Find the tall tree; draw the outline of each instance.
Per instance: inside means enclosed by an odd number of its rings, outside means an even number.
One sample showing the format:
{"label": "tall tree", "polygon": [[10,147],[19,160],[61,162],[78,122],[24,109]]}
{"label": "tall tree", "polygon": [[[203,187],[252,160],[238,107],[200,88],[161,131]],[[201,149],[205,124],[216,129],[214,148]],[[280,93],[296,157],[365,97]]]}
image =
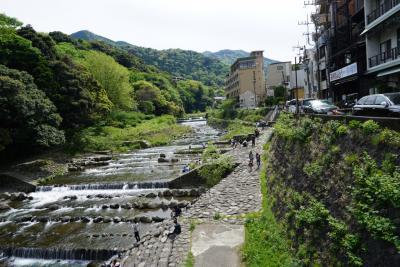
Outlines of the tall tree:
{"label": "tall tree", "polygon": [[5,148],[10,145],[20,146],[24,146],[28,148],[47,147],[62,144],[65,140],[64,133],[58,129],[62,120],[54,105],[41,90],[38,90],[32,78],[29,74],[8,68],[0,64],[0,121],[2,122],[0,128],[0,136],[6,137],[0,139],[0,150]]}

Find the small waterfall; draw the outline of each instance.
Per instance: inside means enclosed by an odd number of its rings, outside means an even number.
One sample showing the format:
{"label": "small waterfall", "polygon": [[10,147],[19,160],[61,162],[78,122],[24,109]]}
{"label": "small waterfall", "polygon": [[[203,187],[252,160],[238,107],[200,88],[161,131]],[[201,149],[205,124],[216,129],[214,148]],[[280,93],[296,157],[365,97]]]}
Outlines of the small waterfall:
{"label": "small waterfall", "polygon": [[140,189],[157,189],[168,188],[170,182],[166,181],[148,181],[150,182],[132,183],[115,183],[93,184],[67,185],[68,186],[39,186],[36,188],[36,192],[42,192],[59,191],[61,192],[77,190],[117,190]]}
{"label": "small waterfall", "polygon": [[120,251],[113,250],[97,249],[73,249],[51,248],[26,248],[23,247],[19,248],[8,248],[0,249],[0,254],[9,257],[31,258],[40,259],[47,259],[70,260],[81,260],[94,261],[99,260],[101,261],[110,259],[113,256],[119,253]]}

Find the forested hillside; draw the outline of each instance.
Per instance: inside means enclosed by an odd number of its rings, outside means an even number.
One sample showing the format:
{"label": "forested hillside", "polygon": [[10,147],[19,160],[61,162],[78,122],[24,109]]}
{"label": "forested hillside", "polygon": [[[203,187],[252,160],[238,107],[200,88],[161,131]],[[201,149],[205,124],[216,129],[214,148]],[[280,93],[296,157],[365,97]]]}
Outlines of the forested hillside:
{"label": "forested hillside", "polygon": [[206,85],[211,86],[222,86],[225,78],[229,71],[229,64],[222,62],[217,58],[213,57],[209,57],[197,52],[193,51],[177,49],[159,50],[137,46],[121,41],[116,42],[88,31],[79,31],[71,35],[72,38],[90,41],[104,41],[108,43],[121,48],[142,59],[146,64],[155,66],[161,70],[165,71],[173,75],[173,76],[200,81]]}
{"label": "forested hillside", "polygon": [[[0,14],[0,122],[0,153],[24,151],[26,153],[64,144],[75,145],[77,149],[84,149],[87,144],[97,136],[109,136],[118,129],[132,128],[144,121],[163,115],[179,116],[186,112],[203,111],[212,104],[217,88],[208,87],[197,81],[187,80],[173,82],[171,74],[161,71],[155,67],[146,65],[140,58],[125,50],[101,41],[88,42],[81,40],[77,41],[62,32],[37,33],[31,25],[24,25],[16,19]],[[168,118],[157,122],[170,124],[172,120]],[[124,135],[119,130],[119,138]]]}

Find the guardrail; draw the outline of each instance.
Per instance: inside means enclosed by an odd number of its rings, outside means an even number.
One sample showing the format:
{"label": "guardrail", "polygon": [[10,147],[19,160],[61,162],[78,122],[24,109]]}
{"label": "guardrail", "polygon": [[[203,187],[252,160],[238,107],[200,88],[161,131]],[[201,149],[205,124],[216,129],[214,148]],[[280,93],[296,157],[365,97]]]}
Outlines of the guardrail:
{"label": "guardrail", "polygon": [[342,115],[336,115],[314,114],[299,114],[302,116],[307,116],[315,118],[320,118],[325,121],[334,120],[340,120],[347,124],[349,121],[354,120],[363,122],[368,120],[372,120],[376,122],[381,126],[387,128],[398,131],[400,131],[400,118],[386,117],[372,117],[364,116]]}

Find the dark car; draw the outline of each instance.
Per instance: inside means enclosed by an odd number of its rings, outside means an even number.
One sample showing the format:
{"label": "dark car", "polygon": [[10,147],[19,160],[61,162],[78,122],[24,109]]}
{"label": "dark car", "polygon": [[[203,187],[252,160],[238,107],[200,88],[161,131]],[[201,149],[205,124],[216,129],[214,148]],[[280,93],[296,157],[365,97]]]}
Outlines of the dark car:
{"label": "dark car", "polygon": [[304,113],[323,114],[332,114],[337,115],[342,114],[339,110],[338,112],[338,107],[334,105],[330,102],[326,100],[312,100],[310,101],[309,101],[307,106],[303,106]]}
{"label": "dark car", "polygon": [[385,117],[400,117],[400,93],[388,93],[386,94],[377,94],[366,96],[360,99],[357,103],[353,108],[353,115],[360,116]]}

